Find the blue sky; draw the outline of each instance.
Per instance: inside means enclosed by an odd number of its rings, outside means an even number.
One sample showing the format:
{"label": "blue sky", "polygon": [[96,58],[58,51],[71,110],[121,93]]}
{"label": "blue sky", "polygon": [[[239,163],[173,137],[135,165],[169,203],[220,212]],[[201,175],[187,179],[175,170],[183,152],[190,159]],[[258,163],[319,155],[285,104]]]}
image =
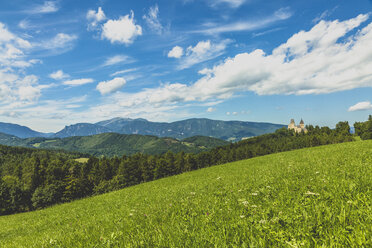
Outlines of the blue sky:
{"label": "blue sky", "polygon": [[121,1],[117,0],[85,1],[60,0],[56,1],[0,1],[0,121],[26,125],[36,130],[45,132],[58,131],[66,125],[81,122],[94,122],[115,117],[144,118],[153,121],[174,121],[189,118],[204,118],[282,123],[287,124],[291,118],[304,119],[306,124],[334,126],[339,120],[347,120],[352,124],[356,121],[365,121],[372,110],[372,0],[345,1],[303,0],[290,1],[286,0],[156,0]]}

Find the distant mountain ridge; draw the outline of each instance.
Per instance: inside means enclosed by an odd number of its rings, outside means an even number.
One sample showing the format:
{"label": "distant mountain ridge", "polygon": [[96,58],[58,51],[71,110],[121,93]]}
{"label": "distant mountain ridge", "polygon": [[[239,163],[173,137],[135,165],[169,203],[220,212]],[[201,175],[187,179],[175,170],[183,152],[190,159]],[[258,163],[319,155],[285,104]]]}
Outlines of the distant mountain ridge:
{"label": "distant mountain ridge", "polygon": [[114,132],[110,129],[99,125],[87,123],[79,123],[74,125],[66,126],[65,128],[51,136],[54,137],[63,138],[77,136],[87,136],[105,133]]}
{"label": "distant mountain ridge", "polygon": [[3,133],[16,136],[20,138],[39,137],[47,137],[51,135],[50,133],[43,133],[35,131],[25,126],[23,126],[16,124],[0,122],[0,132]]}
{"label": "distant mountain ridge", "polygon": [[266,133],[270,133],[286,125],[268,123],[237,121],[228,121],[214,120],[203,118],[197,118],[189,119],[173,122],[152,122],[141,118],[137,119],[123,118],[114,118],[94,123],[78,123],[73,125],[67,126],[60,131],[54,134],[47,134],[34,131],[26,127],[13,124],[3,123],[9,125],[14,129],[4,128],[0,127],[0,132],[13,135],[21,138],[38,137],[52,137],[61,138],[77,136],[86,136],[113,132],[123,134],[131,134],[152,135],[160,137],[169,137],[177,139],[183,139],[194,136],[205,136],[212,137],[229,141],[238,141],[244,138],[261,135]]}
{"label": "distant mountain ridge", "polygon": [[269,123],[234,121],[227,121],[213,120],[205,118],[196,118],[183,120],[169,123],[165,122],[153,122],[142,119],[131,119],[116,118],[96,123],[96,125],[107,127],[115,132],[129,134],[134,134],[153,135],[161,137],[171,137],[179,139],[183,139],[185,138],[199,135],[213,137],[225,140],[236,141],[246,137],[251,137],[273,132],[278,129],[284,127],[285,125]]}

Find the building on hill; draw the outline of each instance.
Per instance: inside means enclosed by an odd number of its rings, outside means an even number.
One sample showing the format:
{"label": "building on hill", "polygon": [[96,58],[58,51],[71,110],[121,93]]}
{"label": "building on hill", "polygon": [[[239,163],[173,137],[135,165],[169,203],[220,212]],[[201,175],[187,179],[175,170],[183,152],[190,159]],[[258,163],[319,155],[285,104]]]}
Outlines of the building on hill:
{"label": "building on hill", "polygon": [[305,133],[309,132],[308,131],[305,127],[304,122],[301,118],[301,120],[299,125],[295,125],[295,123],[294,119],[291,119],[290,124],[288,126],[288,130],[293,130],[297,133],[301,133],[303,131]]}

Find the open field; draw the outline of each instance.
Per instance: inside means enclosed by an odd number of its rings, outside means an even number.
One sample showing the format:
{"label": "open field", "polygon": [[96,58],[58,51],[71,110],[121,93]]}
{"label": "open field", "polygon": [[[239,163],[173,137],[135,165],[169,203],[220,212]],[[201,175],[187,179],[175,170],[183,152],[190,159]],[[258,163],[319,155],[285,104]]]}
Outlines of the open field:
{"label": "open field", "polygon": [[39,211],[0,217],[0,247],[245,247],[370,247],[372,243],[372,212],[371,208],[372,190],[372,141],[357,141],[347,143],[304,149],[265,156],[199,170],[127,188],[119,191],[56,206]]}

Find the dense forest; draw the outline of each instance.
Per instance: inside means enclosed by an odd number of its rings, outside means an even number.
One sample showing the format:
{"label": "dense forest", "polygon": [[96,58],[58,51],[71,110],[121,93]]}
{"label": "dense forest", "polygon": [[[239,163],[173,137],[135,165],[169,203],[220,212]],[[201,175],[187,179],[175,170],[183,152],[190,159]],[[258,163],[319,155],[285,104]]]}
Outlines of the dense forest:
{"label": "dense forest", "polygon": [[23,148],[0,146],[0,215],[33,210],[59,203],[103,193],[141,183],[201,168],[278,152],[308,147],[337,143],[352,141],[354,137],[349,133],[350,128],[348,122],[339,122],[335,129],[307,126],[308,133],[295,133],[284,128],[279,129],[274,133],[259,136],[225,146],[218,147],[211,150],[197,154],[189,154],[182,152],[177,153],[167,152],[161,155],[151,155],[139,153],[129,156],[106,158],[90,157],[86,163],[78,162],[79,154]]}

